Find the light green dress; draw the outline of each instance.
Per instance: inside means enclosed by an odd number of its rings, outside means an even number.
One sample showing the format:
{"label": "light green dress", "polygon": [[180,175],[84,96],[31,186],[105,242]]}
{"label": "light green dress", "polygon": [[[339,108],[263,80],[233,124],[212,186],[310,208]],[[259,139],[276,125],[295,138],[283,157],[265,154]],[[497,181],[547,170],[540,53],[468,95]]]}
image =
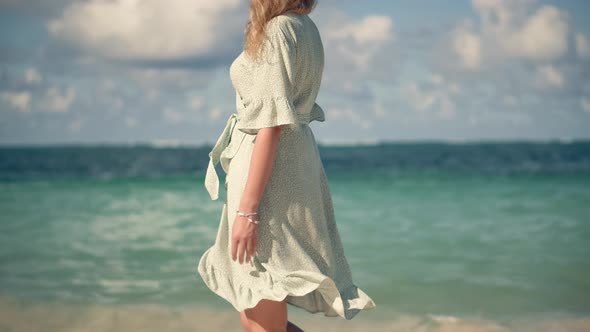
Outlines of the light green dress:
{"label": "light green dress", "polygon": [[[219,198],[219,180],[214,166],[219,162],[226,173],[226,200],[222,209],[219,227],[215,242],[201,257],[198,264],[198,271],[206,285],[214,292],[229,302],[238,311],[254,307],[262,299],[280,301],[286,298],[288,303],[313,313],[322,312],[327,316],[351,319],[361,310],[375,308],[375,302],[354,284],[338,231],[329,187],[314,135],[309,125],[311,121],[325,121],[324,110],[315,102],[320,86],[324,64],[323,45],[315,23],[306,15],[288,13],[271,18],[267,26],[268,38],[263,45],[263,60],[252,61],[242,52],[230,66],[230,77],[236,92],[237,113],[231,114],[222,133],[210,154],[210,160],[205,180],[205,185],[213,201]],[[259,227],[257,253],[249,264],[231,260],[231,233],[234,220],[246,182],[257,131],[261,128],[285,125],[280,137],[273,169],[259,207]]]}

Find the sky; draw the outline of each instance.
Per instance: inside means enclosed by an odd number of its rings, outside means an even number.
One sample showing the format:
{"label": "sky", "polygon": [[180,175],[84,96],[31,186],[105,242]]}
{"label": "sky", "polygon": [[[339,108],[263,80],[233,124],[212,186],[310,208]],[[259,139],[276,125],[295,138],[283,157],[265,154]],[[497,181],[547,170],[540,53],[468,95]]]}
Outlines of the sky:
{"label": "sky", "polygon": [[[310,124],[319,144],[371,144],[377,142],[416,141],[489,141],[530,140],[534,141],[590,139],[590,45],[590,2],[583,0],[542,1],[538,0],[389,0],[320,0],[310,16],[319,28],[325,51],[325,66],[317,102],[325,110],[326,120]],[[51,0],[0,0],[0,145],[106,144],[202,145],[215,143],[229,115],[235,112],[235,94],[229,76],[229,66],[243,48],[243,32],[248,16],[248,0]]]}

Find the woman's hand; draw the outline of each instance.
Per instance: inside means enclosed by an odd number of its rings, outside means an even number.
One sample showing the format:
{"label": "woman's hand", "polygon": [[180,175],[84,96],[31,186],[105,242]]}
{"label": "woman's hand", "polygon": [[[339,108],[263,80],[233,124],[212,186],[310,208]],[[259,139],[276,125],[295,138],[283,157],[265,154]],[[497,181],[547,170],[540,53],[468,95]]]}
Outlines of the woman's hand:
{"label": "woman's hand", "polygon": [[[240,216],[236,213],[232,229],[232,245],[231,250],[232,258],[235,262],[238,257],[241,265],[244,261],[249,263],[254,255],[255,255],[258,237],[258,225],[249,221],[246,217]],[[257,218],[257,214],[249,217],[256,222]]]}

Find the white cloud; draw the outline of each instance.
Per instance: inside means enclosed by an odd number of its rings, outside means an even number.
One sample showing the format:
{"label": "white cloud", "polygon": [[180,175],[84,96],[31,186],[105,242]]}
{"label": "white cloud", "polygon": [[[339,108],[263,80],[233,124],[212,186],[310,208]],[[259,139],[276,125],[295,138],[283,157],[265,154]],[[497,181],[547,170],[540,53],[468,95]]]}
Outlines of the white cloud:
{"label": "white cloud", "polygon": [[214,107],[209,110],[209,119],[212,120],[216,120],[221,117],[222,113],[222,109],[219,107]]}
{"label": "white cloud", "polygon": [[330,31],[327,33],[327,37],[338,40],[342,40],[350,38],[356,43],[360,45],[365,45],[377,43],[383,43],[393,38],[393,30],[392,32],[393,23],[390,17],[384,16],[371,15],[363,17],[360,21],[352,22],[348,22],[339,29]]}
{"label": "white cloud", "polygon": [[363,72],[368,70],[371,66],[373,58],[381,51],[383,47],[395,40],[395,35],[393,29],[393,22],[391,18],[387,16],[373,15],[363,17],[363,18],[357,21],[347,17],[340,17],[329,24],[324,30],[326,49],[335,52],[340,61],[343,60],[353,65],[357,69]]}
{"label": "white cloud", "polygon": [[[585,95],[583,79],[587,63],[581,59],[585,53],[587,34],[576,33],[569,12],[559,4],[548,6],[536,0],[471,0],[477,18],[459,20],[449,32],[444,34],[435,53],[433,71],[442,73],[443,78],[459,82],[465,90],[460,98],[452,95],[448,100],[455,102],[456,108],[465,111],[497,113],[534,114],[535,121],[548,121],[544,112],[551,109],[571,112],[580,105],[579,96]],[[431,90],[419,84],[417,107],[434,98]],[[519,125],[529,120],[517,119]],[[470,44],[477,45],[469,48],[469,37],[473,40]],[[432,102],[434,108],[440,108],[438,103]],[[511,116],[497,120],[506,121]]]}
{"label": "white cloud", "polygon": [[136,127],[137,123],[137,119],[134,117],[130,116],[126,116],[125,119],[125,125],[130,128]]}
{"label": "white cloud", "polygon": [[205,85],[210,84],[210,78],[207,74],[185,69],[138,68],[133,67],[126,69],[126,75],[134,80],[147,91],[146,94],[146,99],[149,101],[156,101],[162,94],[162,90],[172,87],[175,89],[194,89],[197,84],[201,84]]}
{"label": "white cloud", "polygon": [[481,62],[481,38],[477,35],[469,30],[469,28],[464,26],[456,29],[453,33],[452,42],[453,40],[453,48],[462,61],[462,64],[469,69],[479,69]]}
{"label": "white cloud", "polygon": [[505,47],[514,55],[532,59],[547,60],[555,59],[564,55],[567,50],[567,37],[569,28],[566,13],[560,10],[555,7],[546,5],[540,8],[533,16],[529,18],[513,38],[509,40],[510,44]]}
{"label": "white cloud", "polygon": [[42,81],[42,77],[40,73],[34,68],[28,68],[25,72],[25,81],[30,84],[34,83],[38,83]]}
{"label": "white cloud", "polygon": [[30,111],[30,107],[32,98],[31,93],[27,91],[21,92],[0,92],[0,99],[12,107],[22,112],[26,112]]}
{"label": "white cloud", "polygon": [[216,50],[229,48],[226,42],[240,33],[245,23],[235,17],[226,16],[242,6],[242,0],[220,0],[216,1],[196,0],[179,0],[173,1],[151,0],[90,0],[71,4],[64,9],[62,16],[48,22],[47,27],[50,35],[80,47],[103,57],[119,59],[165,59],[210,54]]}
{"label": "white cloud", "polygon": [[382,103],[375,100],[373,103],[373,105],[372,109],[376,117],[381,118],[385,117],[387,114]]}
{"label": "white cloud", "polygon": [[194,110],[198,111],[202,109],[205,104],[205,100],[203,96],[191,96],[189,100],[189,107]]}
{"label": "white cloud", "polygon": [[439,103],[440,107],[437,113],[440,117],[445,118],[453,118],[456,112],[456,108],[454,102],[446,95],[442,95],[439,100]]}
{"label": "white cloud", "polygon": [[538,68],[536,76],[535,83],[538,87],[545,88],[550,87],[559,88],[563,87],[564,83],[564,78],[562,72],[558,70],[555,66],[551,65],[543,65]]}
{"label": "white cloud", "polygon": [[368,129],[373,127],[373,122],[366,118],[360,115],[360,114],[349,107],[344,107],[342,108],[331,108],[330,112],[330,116],[335,120],[346,120],[355,125],[363,129]]}
{"label": "white cloud", "polygon": [[166,122],[173,123],[179,123],[183,121],[184,117],[182,113],[174,110],[172,108],[166,107],[163,111],[163,115]]}
{"label": "white cloud", "polygon": [[568,17],[567,13],[553,6],[545,5],[531,13],[531,6],[535,1],[528,0],[520,1],[498,0],[473,0],[472,4],[479,16],[482,24],[476,28],[469,22],[459,26],[453,31],[453,49],[460,57],[465,68],[478,70],[483,62],[489,60],[501,61],[505,59],[523,59],[542,62],[554,60],[563,56],[567,52],[569,27]]}
{"label": "white cloud", "polygon": [[69,87],[63,96],[56,87],[52,87],[46,90],[46,94],[43,100],[42,99],[41,107],[51,112],[67,112],[75,99],[76,95],[76,91],[73,87]]}
{"label": "white cloud", "polygon": [[461,93],[462,89],[457,83],[449,81],[439,74],[432,74],[426,84],[420,85],[414,82],[406,85],[401,88],[402,97],[417,111],[421,113],[429,112],[436,110],[435,114],[442,118],[451,118],[455,116],[456,112],[456,108],[455,97]]}
{"label": "white cloud", "polygon": [[581,57],[585,58],[590,57],[590,42],[586,36],[581,33],[577,33],[575,38],[577,54]]}
{"label": "white cloud", "polygon": [[[67,89],[65,94],[62,95],[56,86],[47,89],[45,94],[41,100],[39,100],[39,107],[43,110],[53,112],[67,112],[75,99],[76,95],[75,89],[71,87]],[[22,92],[4,92],[0,93],[0,99],[14,108],[22,112],[30,112],[32,101],[32,94],[28,91],[24,91]]]}
{"label": "white cloud", "polygon": [[436,100],[436,96],[432,94],[425,93],[419,89],[417,83],[410,83],[402,88],[402,93],[407,99],[414,107],[416,111],[422,112],[430,108],[434,104]]}
{"label": "white cloud", "polygon": [[585,97],[580,100],[580,105],[583,111],[588,112],[590,113],[590,99]]}

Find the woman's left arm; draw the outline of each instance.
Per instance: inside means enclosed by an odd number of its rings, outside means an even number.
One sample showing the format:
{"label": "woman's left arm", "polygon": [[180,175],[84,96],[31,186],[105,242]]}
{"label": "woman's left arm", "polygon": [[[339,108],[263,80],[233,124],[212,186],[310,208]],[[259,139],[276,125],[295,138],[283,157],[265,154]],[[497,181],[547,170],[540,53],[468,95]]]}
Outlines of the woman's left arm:
{"label": "woman's left arm", "polygon": [[[258,131],[252,152],[246,185],[239,204],[239,211],[248,213],[257,211],[269,178],[272,172],[274,162],[276,155],[280,135],[282,130],[282,126],[273,126],[275,127],[262,128]],[[240,264],[245,261],[250,263],[251,257],[255,254],[257,242],[257,225],[236,214],[232,230],[232,246],[231,251],[233,260],[239,259]],[[257,220],[258,216],[253,218]]]}
{"label": "woman's left arm", "polygon": [[[239,204],[239,210],[246,213],[254,212],[258,209],[275,161],[279,139],[283,126],[296,128],[299,124],[298,115],[293,100],[295,96],[298,69],[297,62],[297,50],[294,38],[292,34],[291,20],[283,16],[277,16],[267,23],[267,38],[261,46],[263,50],[260,61],[247,62],[251,73],[248,86],[241,95],[244,108],[238,110],[240,119],[236,124],[236,129],[250,135],[256,135],[252,152],[246,185]],[[256,250],[258,225],[252,223],[243,217],[236,214],[232,230],[232,243],[231,254],[234,261],[238,258],[242,262],[245,254],[247,262],[255,254]]]}

